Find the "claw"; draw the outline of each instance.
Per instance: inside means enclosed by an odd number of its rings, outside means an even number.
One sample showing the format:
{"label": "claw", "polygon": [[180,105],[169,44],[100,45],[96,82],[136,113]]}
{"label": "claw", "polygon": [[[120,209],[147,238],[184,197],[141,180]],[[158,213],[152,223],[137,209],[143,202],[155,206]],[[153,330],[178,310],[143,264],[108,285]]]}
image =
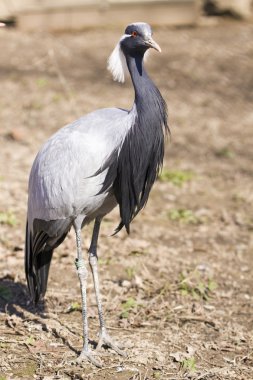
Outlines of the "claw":
{"label": "claw", "polygon": [[102,368],[102,362],[94,357],[92,353],[89,351],[82,350],[81,354],[79,356],[76,360],[77,363],[80,364],[81,364],[83,360],[87,360],[99,368]]}
{"label": "claw", "polygon": [[113,340],[104,328],[100,333],[99,341],[98,344],[96,348],[97,351],[101,349],[102,345],[103,345],[107,346],[115,351],[115,352],[124,357],[127,357],[127,353],[121,349],[123,347],[121,346],[120,346],[116,343]]}

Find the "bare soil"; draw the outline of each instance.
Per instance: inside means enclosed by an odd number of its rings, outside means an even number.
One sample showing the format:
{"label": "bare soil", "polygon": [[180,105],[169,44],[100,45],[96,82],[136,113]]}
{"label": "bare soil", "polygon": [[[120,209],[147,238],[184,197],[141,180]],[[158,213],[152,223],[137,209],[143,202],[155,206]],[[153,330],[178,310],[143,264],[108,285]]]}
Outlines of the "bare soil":
{"label": "bare soil", "polygon": [[[125,346],[128,357],[122,358],[104,346],[99,354],[104,366],[101,370],[84,361],[81,366],[73,362],[82,348],[82,330],[79,282],[74,268],[75,242],[73,231],[54,254],[46,300],[35,309],[28,298],[23,265],[24,235],[29,171],[36,153],[41,145],[54,131],[83,114],[98,108],[114,106],[130,108],[133,100],[133,90],[129,79],[125,85],[115,84],[106,70],[106,59],[123,31],[117,30],[101,30],[70,34],[24,34],[17,30],[1,30],[0,37],[1,58],[0,63],[0,221],[0,379],[82,379],[113,380],[190,379],[253,380],[252,256],[253,252],[253,148],[253,24],[223,21],[214,26],[184,29],[157,29],[153,35],[164,51],[160,55],[152,52],[147,63],[149,73],[159,87],[169,106],[171,136],[168,140],[165,167],[168,173],[155,185],[147,207],[133,222],[130,238],[124,231],[114,237],[109,237],[118,223],[118,210],[108,216],[103,223],[99,245],[101,287],[106,321],[111,335]],[[90,337],[92,349],[97,343],[98,321],[92,279],[90,274],[88,292]],[[91,236],[92,225],[83,231],[86,254]]]}

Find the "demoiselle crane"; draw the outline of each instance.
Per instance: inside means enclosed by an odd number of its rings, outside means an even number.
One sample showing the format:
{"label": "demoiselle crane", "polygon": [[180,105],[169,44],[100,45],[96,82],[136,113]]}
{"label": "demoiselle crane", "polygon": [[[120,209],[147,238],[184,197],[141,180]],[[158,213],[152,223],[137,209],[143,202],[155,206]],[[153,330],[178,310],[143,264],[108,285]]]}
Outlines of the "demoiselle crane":
{"label": "demoiselle crane", "polygon": [[77,251],[76,266],[80,282],[82,301],[83,334],[84,344],[78,360],[87,359],[97,366],[101,366],[101,362],[95,358],[88,346],[88,328],[86,294],[87,270],[82,254],[81,229],[95,219],[94,227],[88,255],[94,283],[100,326],[98,348],[105,344],[121,355],[126,354],[112,339],[107,332],[104,320],[99,288],[97,246],[101,219],[118,204],[121,219],[115,233],[125,227],[128,233],[131,221],[145,205],[163,162],[165,136],[168,131],[166,104],[159,91],[147,74],[144,67],[144,54],[150,48],[161,51],[159,45],[153,40],[151,27],[145,23],[135,23],[128,26],[112,53],[108,61],[108,68],[116,81],[123,82],[128,70],[135,90],[135,99],[131,110],[115,108],[99,109],[62,128],[47,141],[36,156],[30,173],[25,255],[25,268],[29,291],[32,299],[36,303],[45,295],[50,264],[54,249],[61,244],[72,226],[75,230]]}

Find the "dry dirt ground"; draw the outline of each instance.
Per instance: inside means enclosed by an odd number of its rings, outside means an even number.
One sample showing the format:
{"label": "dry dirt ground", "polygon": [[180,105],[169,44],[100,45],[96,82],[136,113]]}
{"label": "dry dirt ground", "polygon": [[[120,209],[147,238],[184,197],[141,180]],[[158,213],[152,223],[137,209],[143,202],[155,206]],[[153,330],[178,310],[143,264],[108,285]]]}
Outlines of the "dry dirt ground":
{"label": "dry dirt ground", "polygon": [[[253,107],[253,24],[222,20],[217,25],[188,29],[156,29],[154,35],[164,51],[161,55],[152,52],[147,63],[148,70],[168,102],[172,137],[168,140],[164,174],[154,187],[149,203],[143,212],[134,220],[130,237],[123,231],[114,237],[109,237],[118,222],[117,210],[107,217],[102,226],[99,248],[101,283],[106,321],[111,335],[125,345],[128,357],[123,359],[109,349],[102,348],[100,354],[104,367],[99,369],[85,362],[81,365],[73,363],[82,346],[82,333],[79,284],[74,265],[75,253],[75,242],[73,231],[55,253],[50,274],[48,291],[45,303],[34,309],[28,298],[23,266],[24,230],[26,216],[27,184],[29,171],[35,155],[42,143],[57,129],[81,115],[101,107],[115,106],[128,108],[132,105],[133,92],[130,80],[124,85],[115,84],[106,70],[106,59],[123,31],[116,30],[53,35],[21,33],[17,30],[0,30],[0,76],[1,80],[0,103],[0,256],[0,379],[108,379],[112,380],[185,379],[224,379],[253,380],[253,318],[252,314],[253,194]],[[90,275],[88,293],[90,337],[92,347],[97,343],[98,321],[92,283]],[[86,253],[89,243],[92,225],[83,231]]]}

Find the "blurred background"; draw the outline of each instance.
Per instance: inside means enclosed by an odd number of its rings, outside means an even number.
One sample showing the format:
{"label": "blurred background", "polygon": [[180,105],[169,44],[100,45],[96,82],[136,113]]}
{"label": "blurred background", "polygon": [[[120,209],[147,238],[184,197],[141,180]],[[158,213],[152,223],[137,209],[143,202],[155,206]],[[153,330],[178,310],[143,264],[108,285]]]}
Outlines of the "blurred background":
{"label": "blurred background", "polygon": [[[0,292],[0,379],[111,379],[133,380],[156,379],[251,379],[253,364],[252,314],[253,194],[253,29],[252,0],[130,0],[87,1],[83,0],[0,0],[0,21],[7,25],[0,28]],[[168,104],[171,135],[168,139],[163,171],[155,185],[147,206],[133,222],[130,238],[123,231],[115,237],[108,237],[117,225],[119,210],[114,210],[103,222],[99,247],[101,282],[106,320],[113,336],[125,343],[129,357],[123,360],[105,350],[102,357],[106,367],[99,371],[86,364],[82,367],[70,365],[70,361],[82,347],[79,285],[74,266],[75,240],[72,232],[54,254],[46,302],[35,310],[29,301],[23,267],[24,234],[26,219],[27,185],[31,165],[38,150],[45,140],[61,127],[87,113],[102,107],[131,108],[134,94],[129,77],[124,85],[115,83],[106,69],[108,57],[129,23],[143,21],[150,23],[154,31],[154,38],[162,48],[162,54],[152,51],[146,63],[148,73],[157,85]],[[88,298],[91,339],[97,340],[98,321],[92,284],[89,277]],[[85,249],[89,246],[92,225],[83,230]]]}
{"label": "blurred background", "polygon": [[122,26],[126,25],[134,19],[144,19],[156,26],[194,25],[198,22],[201,14],[213,15],[232,15],[236,17],[247,19],[251,18],[251,0],[157,0],[159,1],[149,0],[43,0],[1,0],[0,7],[0,18],[7,21],[17,23],[22,30],[78,30],[91,27],[100,27],[105,26],[109,27]]}

